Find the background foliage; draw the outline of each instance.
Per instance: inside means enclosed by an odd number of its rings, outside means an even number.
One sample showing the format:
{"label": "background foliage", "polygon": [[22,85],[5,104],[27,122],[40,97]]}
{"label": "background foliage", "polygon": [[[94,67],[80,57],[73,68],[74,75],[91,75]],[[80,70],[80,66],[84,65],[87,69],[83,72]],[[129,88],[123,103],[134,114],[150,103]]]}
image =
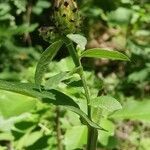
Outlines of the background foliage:
{"label": "background foliage", "polygon": [[[148,150],[150,145],[149,129],[150,115],[150,77],[150,15],[150,5],[148,0],[118,0],[114,1],[108,0],[88,0],[86,1],[79,1],[79,7],[80,7],[84,22],[82,27],[85,34],[88,39],[88,48],[100,47],[114,49],[127,53],[131,57],[131,62],[124,62],[103,60],[83,59],[83,64],[86,70],[86,76],[88,80],[88,84],[93,95],[98,91],[103,94],[107,93],[113,96],[122,103],[124,108],[114,113],[104,113],[105,119],[101,119],[101,126],[106,128],[109,132],[99,131],[99,142],[98,147],[102,149],[139,149]],[[79,118],[73,113],[60,108],[60,111],[55,106],[40,102],[36,99],[9,92],[0,91],[0,150],[12,149],[13,148],[18,150],[57,149],[58,145],[58,140],[60,140],[63,146],[67,150],[82,148],[86,141],[84,141],[87,133],[85,126],[80,124]],[[0,79],[27,82],[34,82],[34,73],[36,64],[45,48],[49,46],[39,35],[38,29],[42,26],[48,26],[52,24],[51,18],[52,12],[51,1],[47,0],[34,0],[30,1],[26,0],[0,0]],[[69,71],[73,66],[71,59],[67,57],[68,54],[65,48],[63,48],[56,57],[54,62],[49,66],[49,70],[45,77],[48,78],[62,71]],[[77,76],[72,79],[68,79],[69,85],[66,92],[79,99],[83,99],[82,95],[82,89],[79,82],[71,82],[75,80],[78,81]],[[58,79],[59,88],[63,90],[66,85]],[[79,103],[84,112],[85,110],[84,105],[85,101],[83,100]],[[102,87],[102,81],[105,85]],[[61,131],[59,129],[60,125]]]}

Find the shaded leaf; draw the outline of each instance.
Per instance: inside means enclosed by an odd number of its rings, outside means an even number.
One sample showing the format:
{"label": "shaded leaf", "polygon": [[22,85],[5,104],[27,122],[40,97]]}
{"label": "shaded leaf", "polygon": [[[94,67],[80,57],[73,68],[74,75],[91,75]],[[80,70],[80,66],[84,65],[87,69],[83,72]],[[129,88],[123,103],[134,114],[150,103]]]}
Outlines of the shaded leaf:
{"label": "shaded leaf", "polygon": [[105,49],[97,48],[92,48],[94,49],[89,49],[83,52],[82,51],[81,57],[86,57],[101,58],[106,58],[114,60],[120,60],[129,61],[129,58],[125,55],[124,54],[117,51],[103,50]]}
{"label": "shaded leaf", "polygon": [[45,72],[48,66],[48,65],[52,60],[57,53],[58,51],[61,47],[63,43],[60,39],[59,41],[57,41],[50,45],[43,53],[37,65],[35,75],[35,81],[36,85],[40,88],[40,87],[42,80],[43,75]]}

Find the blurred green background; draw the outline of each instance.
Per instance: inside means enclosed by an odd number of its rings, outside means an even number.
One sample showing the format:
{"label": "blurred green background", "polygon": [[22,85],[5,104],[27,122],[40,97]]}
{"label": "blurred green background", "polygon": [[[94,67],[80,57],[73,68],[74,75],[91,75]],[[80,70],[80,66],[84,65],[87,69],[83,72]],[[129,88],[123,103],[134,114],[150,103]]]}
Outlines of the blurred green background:
{"label": "blurred green background", "polygon": [[[83,64],[85,68],[89,86],[93,92],[100,89],[102,81],[104,85],[100,92],[109,94],[113,96],[122,103],[124,109],[105,117],[110,118],[101,122],[102,126],[106,127],[109,132],[104,132],[100,131],[99,138],[98,149],[107,150],[111,149],[124,150],[149,150],[150,144],[150,4],[149,0],[88,0],[84,1],[78,0],[78,5],[83,18],[83,23],[82,28],[84,33],[88,40],[87,48],[99,47],[117,50],[127,54],[131,58],[131,62],[126,62],[103,60],[84,59]],[[35,99],[9,92],[0,91],[0,150],[56,150],[58,146],[57,141],[57,132],[56,127],[58,126],[57,117],[58,113],[60,117],[60,123],[62,135],[61,139],[63,144],[63,149],[67,150],[80,149],[85,145],[86,130],[85,126],[80,123],[78,116],[71,112],[66,111],[60,108],[59,113],[56,107],[42,103]],[[0,79],[11,81],[26,82],[34,82],[34,75],[36,64],[45,48],[49,46],[49,43],[44,41],[39,35],[38,29],[43,26],[49,26],[53,24],[51,19],[52,15],[52,0],[0,0]],[[68,57],[68,53],[66,49],[62,48],[49,68],[49,72],[44,76],[47,77],[57,73],[60,69],[67,70],[72,66],[72,62]],[[68,93],[73,96],[80,97],[81,89],[75,85],[71,85],[68,89]]]}

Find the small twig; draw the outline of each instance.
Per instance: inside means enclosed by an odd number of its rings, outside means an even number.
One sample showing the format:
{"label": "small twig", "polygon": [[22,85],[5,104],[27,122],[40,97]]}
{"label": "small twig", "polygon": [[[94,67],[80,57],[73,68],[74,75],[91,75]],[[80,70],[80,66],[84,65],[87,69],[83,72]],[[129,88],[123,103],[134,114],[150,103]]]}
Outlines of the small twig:
{"label": "small twig", "polygon": [[62,137],[61,129],[60,122],[60,112],[59,107],[56,107],[56,128],[57,138],[58,150],[63,150]]}
{"label": "small twig", "polygon": [[[27,10],[26,13],[23,17],[24,22],[30,25],[31,20],[32,8],[32,4],[30,4],[27,6]],[[28,42],[27,43],[30,47],[32,44],[32,42],[31,37],[29,33],[25,33],[24,36],[24,42]]]}

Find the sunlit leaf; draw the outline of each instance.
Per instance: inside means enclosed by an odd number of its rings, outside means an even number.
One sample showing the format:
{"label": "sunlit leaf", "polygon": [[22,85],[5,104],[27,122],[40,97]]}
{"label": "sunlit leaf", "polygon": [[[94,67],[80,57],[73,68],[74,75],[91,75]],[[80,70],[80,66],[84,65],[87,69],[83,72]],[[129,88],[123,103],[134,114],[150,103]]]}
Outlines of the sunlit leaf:
{"label": "sunlit leaf", "polygon": [[14,138],[11,134],[7,133],[1,133],[0,136],[0,141],[6,140],[4,141],[10,141],[14,140]]}
{"label": "sunlit leaf", "polygon": [[89,49],[85,51],[82,52],[81,57],[85,57],[100,58],[105,58],[115,60],[120,60],[129,61],[129,58],[125,55],[124,54],[117,51],[103,50],[105,49],[97,48],[92,48],[94,49]]}
{"label": "sunlit leaf", "polygon": [[11,117],[9,118],[5,118],[2,116],[0,116],[0,131],[2,131],[6,132],[7,130],[7,132],[11,130],[14,126],[14,124],[21,121],[30,117],[30,114],[28,113],[23,113],[23,114],[16,116]]}
{"label": "sunlit leaf", "polygon": [[77,148],[82,148],[84,144],[85,145],[86,144],[87,134],[87,130],[86,126],[75,126],[70,129],[68,129],[65,135],[64,144],[65,142],[66,150],[73,150]]}
{"label": "sunlit leaf", "polygon": [[32,145],[37,141],[43,136],[43,133],[38,131],[37,131],[30,133],[27,137],[26,135],[26,139],[25,139],[23,144],[25,145],[23,146],[31,146]]}
{"label": "sunlit leaf", "polygon": [[101,119],[101,126],[104,127],[106,127],[104,128],[108,131],[107,132],[103,131],[99,131],[99,135],[98,139],[101,144],[105,146],[107,146],[109,141],[109,138],[113,136],[115,132],[115,124],[109,120],[105,119]]}
{"label": "sunlit leaf", "polygon": [[132,100],[128,100],[128,101],[123,108],[123,109],[116,112],[111,115],[110,117],[116,119],[121,119],[119,120],[125,119],[140,120],[150,121],[150,101],[148,100],[138,101]]}
{"label": "sunlit leaf", "polygon": [[[1,94],[0,101],[0,113],[1,113],[3,117],[8,118],[13,116],[17,116],[26,112],[28,112],[34,109],[36,105],[36,99],[31,97],[28,97],[23,95],[10,92],[4,91],[0,91],[0,96]],[[12,107],[7,107],[10,106]]]}
{"label": "sunlit leaf", "polygon": [[90,104],[92,107],[99,108],[106,110],[109,112],[113,112],[117,110],[122,109],[122,107],[120,103],[114,98],[110,96],[101,96],[96,98],[92,100],[91,100]]}

